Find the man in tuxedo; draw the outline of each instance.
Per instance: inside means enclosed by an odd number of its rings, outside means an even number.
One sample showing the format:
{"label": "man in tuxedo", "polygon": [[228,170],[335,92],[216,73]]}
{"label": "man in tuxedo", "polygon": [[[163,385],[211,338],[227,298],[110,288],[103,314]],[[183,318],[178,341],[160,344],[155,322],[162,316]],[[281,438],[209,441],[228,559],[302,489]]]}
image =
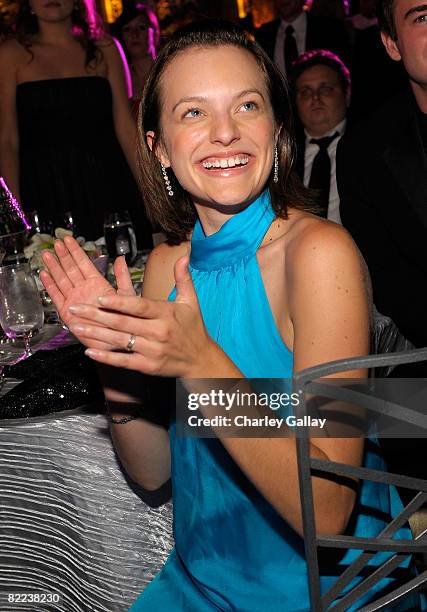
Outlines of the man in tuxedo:
{"label": "man in tuxedo", "polygon": [[346,113],[350,102],[351,88],[350,72],[337,55],[322,49],[318,49],[302,54],[294,64],[291,76],[298,116],[303,127],[297,141],[297,161],[296,168],[305,185],[317,190],[319,208],[319,214],[340,224],[339,201],[336,181],[335,162],[337,145],[346,128]]}
{"label": "man in tuxedo", "polygon": [[337,156],[337,178],[343,225],[349,229],[366,260],[372,277],[375,304],[380,312],[391,317],[405,337],[417,347],[427,346],[427,207],[427,45],[426,8],[415,0],[382,0],[379,22],[383,44],[392,59],[402,61],[409,78],[409,86],[407,90],[395,96],[368,118],[349,131],[339,144]]}
{"label": "man in tuxedo", "polygon": [[[359,124],[340,141],[337,156],[337,176],[342,222],[348,228],[365,258],[372,278],[374,302],[379,311],[392,318],[405,337],[417,347],[427,346],[427,67],[427,6],[415,0],[381,0],[379,19],[382,41],[388,54],[393,60],[402,61],[409,78],[408,90],[391,99],[370,117]],[[423,439],[381,441],[391,470],[426,478],[425,443]],[[409,367],[401,366],[392,373],[396,377],[427,377],[427,362]]]}
{"label": "man in tuxedo", "polygon": [[276,0],[277,11],[279,18],[263,25],[255,31],[255,36],[258,42],[287,77],[290,73],[292,65],[299,55],[308,50],[320,48],[330,50],[345,60],[349,57],[349,44],[345,25],[338,19],[311,16],[309,12],[303,10],[304,0]]}

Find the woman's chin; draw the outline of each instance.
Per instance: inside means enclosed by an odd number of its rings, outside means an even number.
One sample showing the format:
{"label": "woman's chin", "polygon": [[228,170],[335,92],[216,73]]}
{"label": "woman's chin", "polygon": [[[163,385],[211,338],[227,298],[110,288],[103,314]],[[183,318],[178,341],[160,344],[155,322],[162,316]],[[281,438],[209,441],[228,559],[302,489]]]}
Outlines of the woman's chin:
{"label": "woman's chin", "polygon": [[250,190],[247,188],[234,188],[234,190],[231,185],[228,189],[219,190],[219,189],[207,191],[202,197],[194,196],[194,201],[199,203],[200,205],[212,208],[216,208],[222,212],[229,212],[230,214],[234,214],[249,204],[261,193],[262,189],[258,190]]}

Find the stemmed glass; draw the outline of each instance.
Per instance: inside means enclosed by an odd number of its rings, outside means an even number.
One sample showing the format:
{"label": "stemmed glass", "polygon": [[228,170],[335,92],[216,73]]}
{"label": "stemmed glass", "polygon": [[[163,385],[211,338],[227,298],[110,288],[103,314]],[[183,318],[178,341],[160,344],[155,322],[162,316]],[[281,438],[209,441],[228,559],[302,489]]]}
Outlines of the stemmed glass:
{"label": "stemmed glass", "polygon": [[24,341],[25,349],[24,357],[31,355],[30,339],[42,329],[44,320],[43,307],[37,286],[27,263],[17,263],[0,267],[0,323],[7,337],[11,339],[20,339]]}
{"label": "stemmed glass", "polygon": [[116,257],[124,255],[128,265],[131,265],[137,255],[137,246],[134,227],[130,216],[127,210],[106,213],[104,217],[104,236],[109,257],[114,260]]}
{"label": "stemmed glass", "polygon": [[53,225],[52,221],[47,219],[41,214],[36,210],[32,210],[26,214],[27,218],[31,225],[31,231],[30,235],[39,234],[46,234],[53,235]]}

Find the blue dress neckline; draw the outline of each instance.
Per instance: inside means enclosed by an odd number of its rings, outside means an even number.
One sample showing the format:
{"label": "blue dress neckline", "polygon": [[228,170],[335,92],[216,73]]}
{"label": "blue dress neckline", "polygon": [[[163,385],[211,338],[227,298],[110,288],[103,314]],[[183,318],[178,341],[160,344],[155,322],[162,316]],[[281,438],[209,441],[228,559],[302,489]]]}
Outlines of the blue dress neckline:
{"label": "blue dress neckline", "polygon": [[224,223],[218,231],[206,237],[199,219],[196,223],[192,237],[191,244],[190,267],[196,270],[215,270],[232,265],[255,253],[267,230],[275,217],[271,204],[268,190],[265,190],[261,195],[243,210],[234,215]]}

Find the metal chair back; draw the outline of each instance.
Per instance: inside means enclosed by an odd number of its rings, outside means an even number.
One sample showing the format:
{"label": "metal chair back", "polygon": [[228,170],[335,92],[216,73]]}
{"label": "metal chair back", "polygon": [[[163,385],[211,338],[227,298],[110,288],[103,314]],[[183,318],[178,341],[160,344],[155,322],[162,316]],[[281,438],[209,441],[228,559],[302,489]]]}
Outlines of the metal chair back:
{"label": "metal chair back", "polygon": [[[427,552],[427,535],[425,531],[413,540],[392,540],[393,534],[408,522],[409,518],[427,501],[427,480],[360,467],[311,458],[309,454],[310,442],[308,430],[304,429],[296,439],[305,549],[308,571],[311,612],[323,612],[330,609],[336,612],[345,612],[376,584],[387,576],[415,552]],[[404,487],[416,491],[412,501],[374,538],[364,538],[345,535],[316,536],[312,483],[313,471]],[[316,391],[316,381],[320,378],[347,371],[385,367],[427,361],[427,348],[397,353],[359,357],[332,362],[301,371],[293,376],[294,391],[298,391],[300,400],[296,411],[298,417],[308,416],[306,393]],[[327,592],[321,594],[318,552],[321,548],[336,549],[355,549],[363,551],[346,569]],[[371,612],[388,609],[404,600],[409,595],[423,588],[427,581],[427,569],[386,595],[362,607],[359,612]],[[343,594],[344,589],[360,574],[368,562],[379,550],[395,553],[347,593]],[[366,401],[369,409],[381,414],[385,409],[383,401],[372,397],[360,398],[350,389],[346,389],[348,402]],[[400,405],[405,418],[425,430],[427,438],[427,417]]]}

